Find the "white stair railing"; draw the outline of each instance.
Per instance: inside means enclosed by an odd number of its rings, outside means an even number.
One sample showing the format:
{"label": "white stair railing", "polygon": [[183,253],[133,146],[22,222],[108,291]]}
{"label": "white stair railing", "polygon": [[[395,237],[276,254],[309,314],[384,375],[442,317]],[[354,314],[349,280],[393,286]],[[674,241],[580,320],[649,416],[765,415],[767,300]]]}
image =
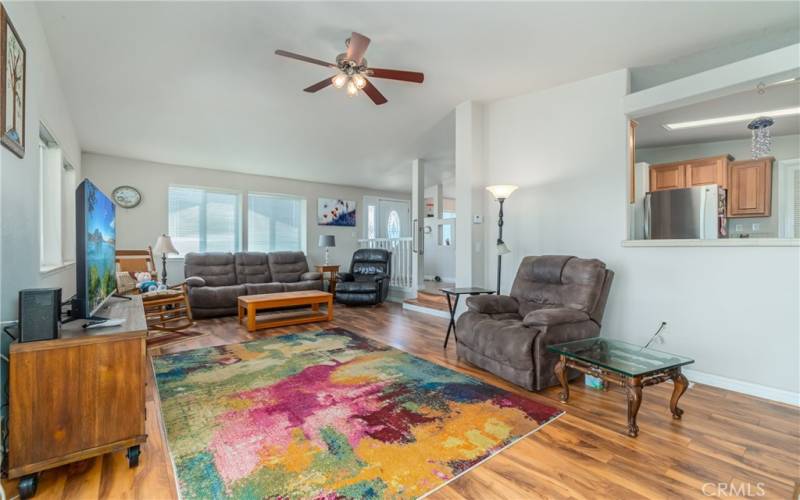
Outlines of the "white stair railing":
{"label": "white stair railing", "polygon": [[412,278],[412,237],[405,238],[388,238],[358,239],[359,248],[376,248],[388,250],[392,253],[391,259],[392,273],[390,285],[402,288],[412,288],[413,283]]}

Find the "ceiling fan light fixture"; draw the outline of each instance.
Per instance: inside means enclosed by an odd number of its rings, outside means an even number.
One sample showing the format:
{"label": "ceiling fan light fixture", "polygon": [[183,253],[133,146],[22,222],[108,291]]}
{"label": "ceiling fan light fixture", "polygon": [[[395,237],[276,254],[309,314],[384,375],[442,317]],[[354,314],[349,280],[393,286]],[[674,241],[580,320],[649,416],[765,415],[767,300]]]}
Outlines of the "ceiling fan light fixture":
{"label": "ceiling fan light fixture", "polygon": [[349,96],[353,97],[362,92],[376,105],[380,106],[389,102],[386,98],[367,77],[405,82],[422,83],[424,79],[424,74],[418,72],[370,67],[364,55],[370,43],[370,39],[362,34],[354,32],[346,42],[347,49],[345,53],[337,54],[335,63],[325,61],[280,49],[275,51],[276,55],[332,69],[337,73],[303,89],[303,91],[312,94],[331,86],[340,89],[344,88]]}
{"label": "ceiling fan light fixture", "polygon": [[344,73],[339,73],[333,77],[332,82],[335,88],[343,88],[347,82],[348,78]]}
{"label": "ceiling fan light fixture", "polygon": [[357,86],[353,81],[351,78],[347,83],[346,91],[348,96],[353,97],[357,95],[359,90]]}
{"label": "ceiling fan light fixture", "polygon": [[353,75],[352,79],[358,89],[363,89],[366,85],[367,81],[365,77],[360,74],[356,74],[354,75]]}

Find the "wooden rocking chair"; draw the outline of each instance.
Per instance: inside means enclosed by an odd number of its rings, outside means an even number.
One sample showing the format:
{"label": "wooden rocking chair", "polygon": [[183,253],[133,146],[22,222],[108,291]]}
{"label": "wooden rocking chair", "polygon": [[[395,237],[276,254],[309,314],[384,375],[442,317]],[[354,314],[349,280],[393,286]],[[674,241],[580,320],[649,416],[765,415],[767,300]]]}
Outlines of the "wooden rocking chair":
{"label": "wooden rocking chair", "polygon": [[[195,325],[188,297],[188,289],[184,282],[170,287],[165,290],[141,293],[148,329],[166,332],[179,332]],[[146,250],[117,250],[116,255],[117,271],[130,273],[147,272],[157,280],[157,270],[151,249],[149,245]]]}

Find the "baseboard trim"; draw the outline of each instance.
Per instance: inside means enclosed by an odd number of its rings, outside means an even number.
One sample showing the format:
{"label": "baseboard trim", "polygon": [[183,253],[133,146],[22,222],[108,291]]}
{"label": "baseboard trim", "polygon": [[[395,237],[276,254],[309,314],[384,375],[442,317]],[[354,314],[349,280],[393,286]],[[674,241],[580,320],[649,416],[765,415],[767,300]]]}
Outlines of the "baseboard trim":
{"label": "baseboard trim", "polygon": [[450,316],[448,312],[426,307],[421,306],[404,302],[403,305],[403,309],[411,311],[430,315],[446,319],[450,319]]}
{"label": "baseboard trim", "polygon": [[795,406],[800,406],[800,393],[793,393],[793,392],[738,380],[694,370],[690,369],[684,369],[683,372],[690,381],[749,395],[783,403]]}

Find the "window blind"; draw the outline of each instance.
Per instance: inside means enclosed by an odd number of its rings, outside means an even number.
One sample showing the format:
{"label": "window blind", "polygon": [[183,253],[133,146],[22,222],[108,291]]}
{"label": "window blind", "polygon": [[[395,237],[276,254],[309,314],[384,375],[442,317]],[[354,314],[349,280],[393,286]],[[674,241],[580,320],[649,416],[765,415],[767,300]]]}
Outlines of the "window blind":
{"label": "window blind", "polygon": [[271,252],[275,251],[298,250],[305,251],[305,199],[295,197],[248,193],[248,221],[247,225],[248,247],[249,251]]}
{"label": "window blind", "polygon": [[181,255],[191,252],[233,252],[241,249],[241,199],[239,194],[200,188],[169,186],[169,229],[174,245]]}

